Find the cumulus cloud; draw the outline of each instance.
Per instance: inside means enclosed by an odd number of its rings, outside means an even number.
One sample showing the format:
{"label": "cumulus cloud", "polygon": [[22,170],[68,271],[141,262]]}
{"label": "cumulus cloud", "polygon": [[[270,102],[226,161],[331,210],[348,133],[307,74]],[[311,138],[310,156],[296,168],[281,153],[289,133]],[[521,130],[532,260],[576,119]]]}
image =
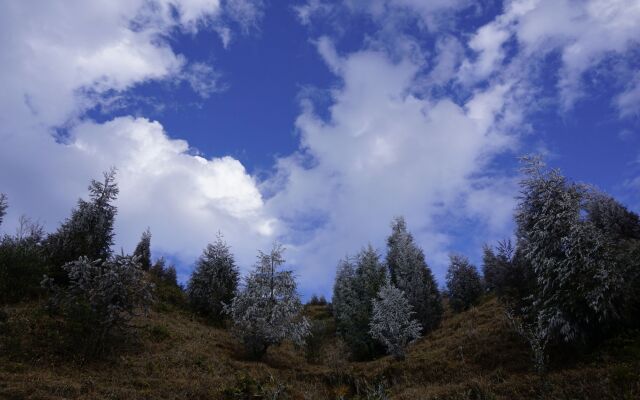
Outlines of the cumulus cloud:
{"label": "cumulus cloud", "polygon": [[[479,219],[502,233],[510,219],[512,192],[491,191],[497,203],[486,202],[491,185],[483,179],[484,170],[494,155],[510,149],[514,141],[508,133],[494,128],[507,100],[505,86],[477,92],[468,102],[461,106],[447,99],[433,101],[416,97],[411,89],[421,68],[410,56],[395,62],[384,51],[364,50],[345,55],[338,55],[327,38],[318,41],[319,52],[341,81],[341,87],[333,91],[329,120],[323,120],[308,104],[296,123],[302,144],[299,153],[279,161],[277,179],[281,188],[266,204],[269,211],[281,217],[290,243],[303,238],[294,248],[293,256],[305,259],[300,277],[304,287],[318,290],[329,287],[336,261],[347,252],[355,252],[369,241],[381,247],[389,230],[389,221],[396,215],[405,215],[419,240],[429,252],[428,258],[436,263],[436,274],[442,278],[446,254],[453,239],[446,235],[457,218],[485,213],[482,208],[492,209],[491,214]],[[483,195],[470,203],[477,194]],[[316,227],[309,233],[309,225]]]}
{"label": "cumulus cloud", "polygon": [[68,215],[77,198],[85,195],[88,182],[113,165],[119,168],[120,197],[118,201],[117,244],[130,251],[147,225],[151,226],[154,237],[153,251],[174,255],[188,266],[219,229],[226,234],[244,266],[250,264],[257,249],[271,241],[276,222],[262,213],[263,201],[255,181],[238,161],[229,157],[206,159],[194,152],[185,141],[171,139],[159,123],[140,118],[124,117],[101,123],[84,118],[85,111],[104,101],[104,93],[120,96],[135,85],[152,80],[173,82],[185,81],[199,94],[205,97],[220,89],[215,69],[209,65],[190,61],[173,50],[165,38],[177,29],[191,32],[218,24],[221,14],[228,12],[248,23],[258,15],[252,14],[248,2],[220,2],[216,0],[162,1],[129,0],[92,3],[84,2],[5,2],[0,7],[0,63],[3,73],[0,79],[3,95],[0,99],[0,190],[9,194],[12,221],[22,212],[40,220],[51,230]]}

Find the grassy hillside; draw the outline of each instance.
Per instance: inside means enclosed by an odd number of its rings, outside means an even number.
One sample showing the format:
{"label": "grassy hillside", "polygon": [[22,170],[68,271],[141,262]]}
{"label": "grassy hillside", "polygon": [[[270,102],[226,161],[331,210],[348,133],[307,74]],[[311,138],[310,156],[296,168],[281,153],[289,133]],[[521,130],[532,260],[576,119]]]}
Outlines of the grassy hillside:
{"label": "grassy hillside", "polygon": [[530,398],[569,399],[640,399],[640,334],[630,334],[610,340],[588,356],[554,365],[544,381],[532,371],[527,346],[509,329],[500,306],[493,298],[478,307],[458,315],[447,314],[440,328],[411,346],[405,361],[395,361],[388,357],[368,362],[350,363],[346,358],[347,350],[331,334],[331,318],[325,306],[309,306],[307,312],[315,321],[324,320],[325,337],[313,363],[308,362],[304,351],[289,344],[271,348],[262,363],[243,359],[241,348],[229,331],[210,326],[189,313],[168,307],[153,311],[149,318],[137,320],[138,336],[120,344],[117,354],[100,361],[84,362],[69,356],[69,349],[63,351],[65,343],[56,330],[57,322],[42,314],[36,304],[5,309],[0,325],[0,398],[19,399],[107,398],[112,399],[369,399],[507,399]]}

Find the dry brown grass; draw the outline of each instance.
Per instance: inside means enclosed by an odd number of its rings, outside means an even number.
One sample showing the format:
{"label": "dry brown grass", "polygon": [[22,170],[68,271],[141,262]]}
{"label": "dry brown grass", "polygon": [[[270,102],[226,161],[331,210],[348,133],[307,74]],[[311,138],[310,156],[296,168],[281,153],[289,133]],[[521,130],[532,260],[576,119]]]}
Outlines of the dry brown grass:
{"label": "dry brown grass", "polygon": [[[21,338],[12,342],[19,352],[0,346],[0,399],[95,399],[309,399],[376,398],[373,393],[382,388],[390,399],[512,399],[545,397],[551,399],[640,399],[640,340],[637,334],[616,339],[590,355],[564,368],[554,367],[544,382],[531,371],[528,347],[507,327],[501,308],[495,300],[489,299],[480,306],[459,315],[447,314],[440,328],[411,346],[405,361],[396,361],[388,357],[369,362],[355,363],[347,361],[347,349],[336,338],[329,338],[322,348],[322,358],[312,364],[306,361],[304,351],[288,344],[270,349],[262,363],[244,359],[240,346],[228,331],[210,326],[187,312],[176,310],[152,313],[149,318],[137,320],[138,338],[122,345],[117,354],[100,361],[81,363],[66,356],[46,351],[46,345],[31,336],[45,334],[56,323],[37,313],[35,304],[8,310],[9,320],[4,326],[18,327]],[[330,319],[323,306],[314,306],[306,311],[314,319]],[[49,333],[49,340],[56,342],[56,335]]]}

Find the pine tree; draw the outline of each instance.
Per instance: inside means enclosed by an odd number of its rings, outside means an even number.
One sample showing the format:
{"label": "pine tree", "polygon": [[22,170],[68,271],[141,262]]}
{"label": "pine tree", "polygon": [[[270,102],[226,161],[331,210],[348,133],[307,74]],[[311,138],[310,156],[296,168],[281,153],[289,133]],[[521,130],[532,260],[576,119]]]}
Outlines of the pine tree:
{"label": "pine tree", "polygon": [[406,346],[413,340],[419,338],[422,328],[420,324],[412,317],[414,313],[411,306],[405,296],[403,291],[388,283],[382,287],[378,293],[377,298],[373,300],[373,306],[370,324],[370,333],[374,339],[381,341],[387,349],[388,353],[393,355],[398,360],[404,359]]}
{"label": "pine tree", "polygon": [[451,307],[454,311],[459,312],[469,309],[473,305],[477,304],[483,292],[482,283],[479,275],[475,267],[469,261],[466,257],[460,255],[452,254],[450,257],[450,265],[447,272],[446,279],[449,296],[449,302]]}
{"label": "pine tree", "polygon": [[134,252],[134,256],[137,256],[143,270],[145,271],[149,271],[151,267],[151,251],[150,247],[151,241],[151,233],[148,227],[143,233],[139,242],[136,247]]}
{"label": "pine tree", "polygon": [[388,251],[386,259],[391,281],[395,286],[404,292],[415,313],[415,317],[427,333],[439,325],[443,311],[440,293],[432,273],[425,260],[424,253],[415,243],[413,237],[407,230],[404,218],[398,217],[391,222],[392,233],[387,240]]}
{"label": "pine tree", "polygon": [[485,289],[495,293],[498,297],[514,315],[518,315],[519,310],[530,305],[531,296],[534,294],[535,282],[535,276],[529,264],[525,261],[521,250],[513,246],[511,240],[499,241],[495,249],[488,245],[485,245],[483,251],[483,273],[485,285]]}
{"label": "pine tree", "polygon": [[0,193],[0,225],[2,224],[4,217],[6,214],[6,210],[8,207],[7,201],[7,197],[4,193]]}
{"label": "pine tree", "polygon": [[192,308],[198,312],[209,317],[214,321],[221,322],[224,316],[223,304],[229,304],[236,293],[239,277],[239,272],[229,247],[224,241],[222,235],[218,234],[216,241],[208,245],[198,260],[187,287],[187,294]]}
{"label": "pine tree", "polygon": [[116,199],[119,191],[116,181],[116,170],[112,169],[104,174],[104,182],[93,180],[89,187],[89,201],[80,199],[76,207],[69,218],[52,234],[46,239],[47,256],[50,267],[50,276],[60,282],[66,281],[66,273],[62,267],[66,263],[77,260],[83,255],[91,260],[106,260],[110,257],[114,234],[113,227],[117,210],[113,203]]}
{"label": "pine tree", "polygon": [[296,283],[292,271],[279,271],[278,267],[284,264],[283,247],[275,244],[270,253],[259,252],[258,261],[255,268],[246,279],[244,287],[225,308],[234,322],[234,328],[241,338],[249,354],[257,358],[262,357],[269,346],[280,343],[287,338],[295,343],[302,344],[309,331],[309,324],[306,318],[301,315],[302,309],[302,304],[296,290]]}

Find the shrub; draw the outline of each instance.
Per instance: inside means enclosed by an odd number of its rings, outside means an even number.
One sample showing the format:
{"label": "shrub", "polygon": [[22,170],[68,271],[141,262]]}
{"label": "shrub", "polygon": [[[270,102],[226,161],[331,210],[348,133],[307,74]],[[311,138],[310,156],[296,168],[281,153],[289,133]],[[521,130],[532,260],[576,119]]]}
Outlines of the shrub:
{"label": "shrub", "polygon": [[17,302],[29,298],[33,298],[41,292],[40,283],[46,267],[43,251],[43,244],[44,232],[42,226],[32,222],[27,218],[21,216],[18,230],[16,236],[5,235],[0,240],[0,304]]}
{"label": "shrub", "polygon": [[65,286],[59,286],[50,278],[45,278],[43,284],[52,291],[49,307],[53,311],[61,314],[67,322],[73,339],[86,356],[95,356],[104,353],[114,335],[127,332],[129,319],[141,308],[146,310],[151,300],[152,285],[145,280],[143,272],[136,258],[128,256],[117,256],[106,261],[90,261],[87,257],[82,257],[76,261],[68,263],[63,267],[69,278],[69,283]]}

